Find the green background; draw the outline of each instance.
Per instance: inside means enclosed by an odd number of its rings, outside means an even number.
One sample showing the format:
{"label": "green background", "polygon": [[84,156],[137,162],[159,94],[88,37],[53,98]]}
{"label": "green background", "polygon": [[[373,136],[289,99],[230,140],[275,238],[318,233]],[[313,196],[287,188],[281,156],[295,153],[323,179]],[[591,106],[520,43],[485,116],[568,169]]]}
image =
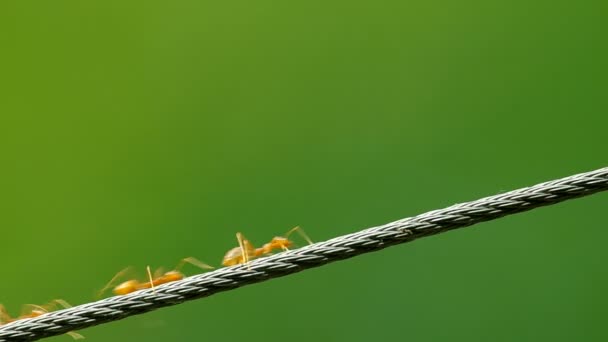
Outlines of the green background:
{"label": "green background", "polygon": [[[606,166],[608,43],[607,1],[195,1],[4,1],[0,5],[0,254],[1,262],[0,301],[15,315],[23,303],[44,303],[58,296],[74,304],[87,302],[117,271],[132,264],[143,274],[146,265],[171,267],[188,255],[218,266],[225,251],[235,246],[235,232],[240,231],[258,245],[298,224],[317,241],[453,204]],[[89,341],[167,341],[190,340],[229,341],[364,341],[402,337],[412,341],[607,341],[608,302],[606,193],[443,234],[301,273],[82,331]],[[60,336],[50,340],[67,342],[70,337]]]}

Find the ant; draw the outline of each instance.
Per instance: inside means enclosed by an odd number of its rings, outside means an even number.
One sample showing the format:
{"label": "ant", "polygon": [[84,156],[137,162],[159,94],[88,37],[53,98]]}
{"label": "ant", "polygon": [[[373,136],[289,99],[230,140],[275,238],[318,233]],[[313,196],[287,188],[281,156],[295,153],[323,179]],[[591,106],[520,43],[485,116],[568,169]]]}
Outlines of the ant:
{"label": "ant", "polygon": [[[180,272],[181,268],[187,263],[198,267],[202,269],[214,269],[214,267],[208,265],[192,257],[188,257],[181,260],[175,268],[176,269],[163,273],[162,268],[157,269],[153,276],[149,266],[146,267],[148,276],[148,281],[141,282],[141,281],[134,279],[126,281],[114,287],[113,292],[117,295],[125,295],[139,290],[152,288],[154,290],[155,286],[183,279],[185,277],[183,273]],[[123,276],[132,270],[132,268],[128,267],[115,275],[106,286],[99,291],[97,297],[101,297],[106,290],[113,286],[116,280]]]}
{"label": "ant", "polygon": [[[4,306],[0,304],[0,325],[16,321],[23,319],[34,318],[42,315],[51,311],[57,310],[58,307],[66,309],[72,306],[64,300],[60,299],[56,299],[44,305],[27,304],[23,306],[22,314],[19,317],[13,318],[10,316]],[[84,336],[74,332],[67,332],[67,334],[76,340],[80,339],[84,339]]]}
{"label": "ant", "polygon": [[252,259],[271,254],[276,249],[287,250],[294,245],[294,242],[288,239],[289,235],[296,231],[311,245],[312,241],[298,225],[287,232],[284,237],[280,236],[272,238],[270,241],[259,248],[255,248],[250,241],[245,238],[242,233],[237,232],[236,235],[239,246],[231,249],[225,255],[222,262],[222,265],[227,266],[231,266],[244,263],[246,264]]}

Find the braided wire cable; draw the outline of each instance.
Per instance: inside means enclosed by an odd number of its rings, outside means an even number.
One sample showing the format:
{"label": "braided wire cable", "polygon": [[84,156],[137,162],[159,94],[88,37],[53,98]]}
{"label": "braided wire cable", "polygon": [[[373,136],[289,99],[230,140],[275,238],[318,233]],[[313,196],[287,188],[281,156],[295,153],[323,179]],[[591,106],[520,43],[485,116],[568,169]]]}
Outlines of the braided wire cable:
{"label": "braided wire cable", "polygon": [[121,319],[160,308],[207,296],[224,291],[286,275],[339,260],[382,249],[392,245],[408,242],[420,238],[494,219],[602,191],[608,190],[608,167],[600,169],[468,202],[455,205],[357,232],[270,256],[253,260],[249,264],[221,268],[214,271],[196,275],[181,280],[156,287],[155,291],[148,289],[121,296],[116,296],[58,311],[51,312],[34,318],[20,320],[0,326],[0,342],[11,341],[31,341]]}

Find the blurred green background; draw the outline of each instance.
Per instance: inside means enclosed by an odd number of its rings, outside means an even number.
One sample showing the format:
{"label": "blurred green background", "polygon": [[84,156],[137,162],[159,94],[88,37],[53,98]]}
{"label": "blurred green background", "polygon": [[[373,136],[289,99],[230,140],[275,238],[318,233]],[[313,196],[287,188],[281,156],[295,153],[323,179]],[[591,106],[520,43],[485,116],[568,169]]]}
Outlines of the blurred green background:
{"label": "blurred green background", "polygon": [[[7,1],[0,3],[0,257],[3,261],[0,300],[15,315],[23,303],[44,303],[58,296],[74,304],[84,303],[117,272],[130,264],[143,272],[146,265],[171,267],[188,255],[218,266],[225,251],[235,246],[235,231],[241,231],[257,245],[299,224],[317,241],[453,204],[606,166],[608,27],[606,1],[238,1]],[[414,341],[606,341],[608,305],[606,193],[444,234],[201,300],[81,331],[89,341],[174,341],[179,340],[242,341],[361,341],[399,337]],[[70,341],[61,335],[48,341]]]}

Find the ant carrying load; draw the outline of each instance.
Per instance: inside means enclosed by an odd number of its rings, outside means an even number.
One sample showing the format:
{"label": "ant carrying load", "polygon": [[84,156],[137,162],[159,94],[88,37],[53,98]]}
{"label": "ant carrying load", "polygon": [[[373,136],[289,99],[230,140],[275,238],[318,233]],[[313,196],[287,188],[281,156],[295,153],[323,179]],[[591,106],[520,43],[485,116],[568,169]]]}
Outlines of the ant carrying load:
{"label": "ant carrying load", "polygon": [[289,235],[296,231],[310,244],[314,243],[298,225],[287,232],[284,237],[280,236],[272,238],[270,241],[259,248],[255,248],[251,242],[244,237],[242,233],[237,232],[236,235],[239,246],[231,249],[225,255],[222,262],[222,266],[231,266],[239,264],[246,264],[250,260],[271,254],[275,250],[287,250],[294,245],[294,242],[288,239]]}
{"label": "ant carrying load", "polygon": [[[23,306],[21,315],[15,318],[11,317],[4,306],[0,304],[0,325],[5,324],[24,319],[34,318],[49,312],[57,310],[62,308],[66,309],[72,306],[64,300],[60,299],[56,299],[44,305],[27,304]],[[80,339],[84,339],[84,336],[74,332],[67,332],[66,334],[70,336],[76,340]]]}
{"label": "ant carrying load", "polygon": [[[167,283],[180,280],[185,278],[185,275],[179,270],[186,264],[190,264],[203,269],[214,269],[214,267],[208,265],[192,257],[188,257],[181,260],[175,268],[176,269],[163,273],[162,268],[157,269],[153,276],[149,266],[147,266],[148,281],[142,281],[135,279],[128,280],[114,287],[113,293],[117,295],[125,295],[139,290],[152,288]],[[112,287],[116,281],[133,270],[129,267],[117,273],[98,293],[97,297],[101,297],[105,291]]]}

